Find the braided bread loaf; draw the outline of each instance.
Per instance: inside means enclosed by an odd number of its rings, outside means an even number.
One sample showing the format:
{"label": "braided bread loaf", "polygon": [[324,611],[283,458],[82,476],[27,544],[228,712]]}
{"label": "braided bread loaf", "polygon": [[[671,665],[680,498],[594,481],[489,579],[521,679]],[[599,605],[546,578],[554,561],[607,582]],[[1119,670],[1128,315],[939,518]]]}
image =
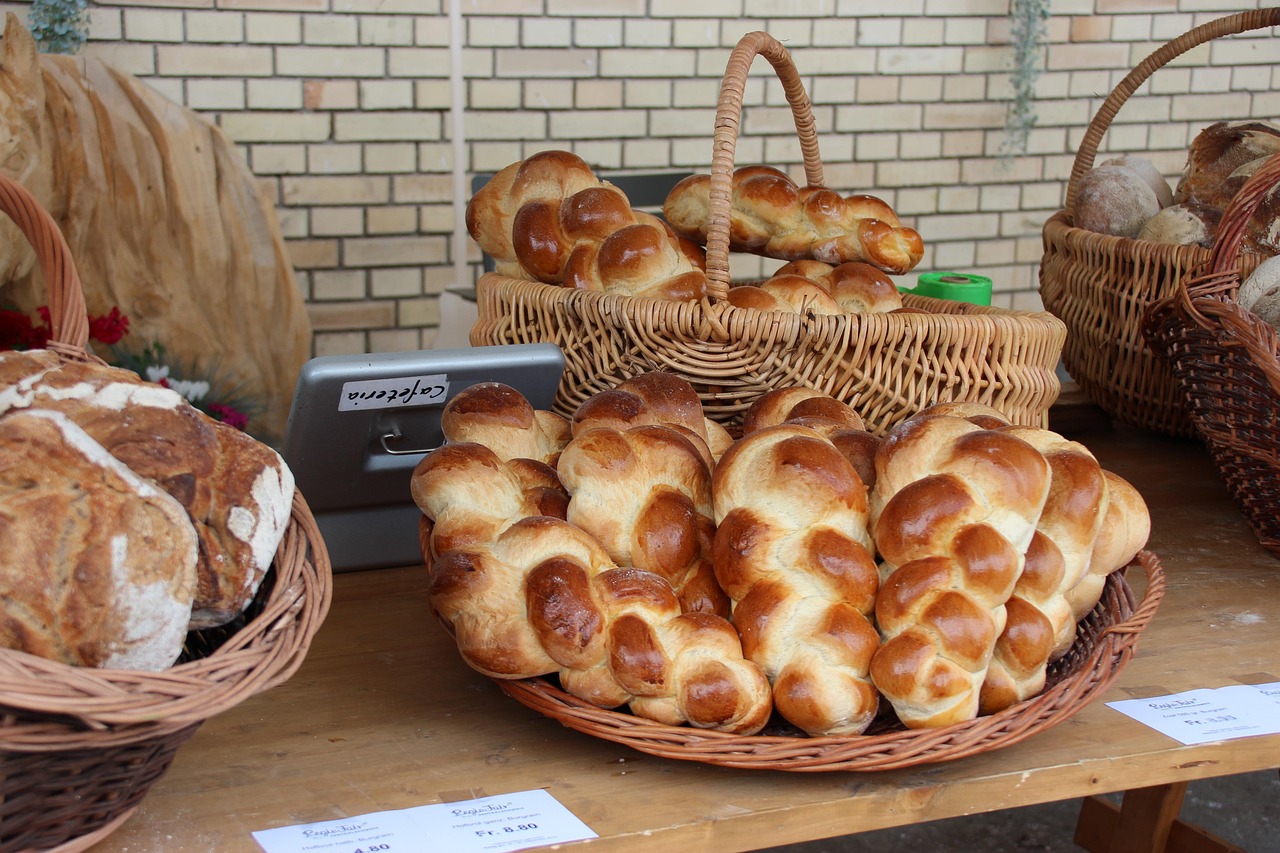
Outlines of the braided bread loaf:
{"label": "braided bread loaf", "polygon": [[701,247],[680,237],[660,218],[633,209],[627,197],[614,185],[598,179],[584,160],[566,151],[545,151],[504,168],[473,196],[466,211],[467,230],[483,250],[495,259],[495,270],[502,275],[581,289],[683,301],[700,299],[706,295],[705,258]]}
{"label": "braided bread loaf", "polygon": [[[833,264],[862,260],[888,272],[902,274],[913,268],[923,257],[923,243],[917,231],[902,226],[894,211],[883,200],[867,195],[844,196],[823,187],[799,187],[784,173],[768,166],[743,166],[733,173],[730,219],[730,249],[790,260],[809,258]],[[693,175],[679,182],[669,193],[662,212],[677,234],[706,244],[710,210],[710,175]]]}
{"label": "braided bread loaf", "polygon": [[658,424],[673,427],[696,443],[710,467],[732,443],[732,437],[725,427],[706,416],[697,392],[689,382],[673,374],[655,371],[633,376],[610,389],[593,394],[578,407],[571,419],[572,435],[577,436],[589,429],[601,426],[624,430],[634,426]]}
{"label": "braided bread loaf", "polygon": [[877,577],[867,525],[867,491],[854,470],[832,444],[811,428],[783,423],[754,432],[734,444],[714,470],[713,493],[716,522],[714,561],[717,578],[735,603],[733,616],[747,658],[760,664],[773,686],[775,709],[791,723],[813,735],[862,734],[874,718],[880,701],[867,673],[879,639],[868,618],[876,595]]}
{"label": "braided bread loaf", "polygon": [[743,416],[742,434],[746,436],[770,426],[786,423],[812,428],[830,441],[853,466],[863,484],[869,489],[875,484],[875,455],[881,440],[865,428],[865,422],[851,406],[824,393],[805,386],[796,386],[773,389],[756,398]]}
{"label": "braided bread loaf", "polygon": [[821,314],[862,313],[880,313],[899,310],[903,307],[901,295],[892,281],[885,273],[867,263],[849,262],[836,266],[813,260],[799,260],[789,262],[774,272],[772,277],[758,284],[742,284],[732,287],[727,294],[727,301],[735,306],[766,310]]}
{"label": "braided bread loaf", "polygon": [[1087,448],[1047,430],[1025,427],[1006,427],[1004,431],[1027,442],[1044,456],[1050,468],[1050,488],[1025,555],[1025,567],[1006,605],[1007,621],[998,639],[980,698],[981,712],[988,715],[1037,694],[1043,689],[1048,662],[1066,652],[1073,643],[1077,621],[1066,596],[1087,572],[1091,553],[1105,515],[1107,491],[1103,470]]}
{"label": "braided bread loaf", "polygon": [[474,442],[483,444],[505,461],[516,459],[531,459],[554,466],[556,459],[570,437],[570,425],[566,419],[552,411],[535,409],[519,391],[502,383],[486,382],[471,386],[455,394],[446,404],[441,415],[441,429],[446,442]]}
{"label": "braided bread loaf", "polygon": [[1005,431],[985,429],[962,417],[923,413],[897,426],[884,440],[877,455],[877,479],[871,501],[874,537],[882,558],[882,582],[874,611],[883,641],[871,664],[872,679],[906,726],[916,728],[940,726],[971,719],[978,714],[980,692],[997,640],[1006,625],[1006,604],[1023,570],[1024,558],[1049,491],[1049,465],[1035,448]]}
{"label": "braided bread loaf", "polygon": [[633,713],[671,725],[683,724],[747,734],[758,732],[767,721],[771,706],[768,684],[757,666],[743,659],[734,627],[724,619],[705,613],[682,614],[670,585],[653,573],[613,566],[603,548],[591,536],[570,523],[545,516],[516,521],[493,542],[446,551],[432,565],[429,586],[431,606],[455,636],[461,655],[475,669],[498,678],[523,678],[557,672],[565,691],[605,708],[628,703]]}
{"label": "braided bread loaf", "polygon": [[621,431],[597,426],[581,433],[566,446],[557,466],[559,477],[571,496],[565,518],[595,537],[616,564],[652,571],[671,583],[684,612],[704,612],[729,617],[729,600],[716,581],[711,561],[712,518],[710,469],[696,446],[676,429],[662,425],[646,425]]}

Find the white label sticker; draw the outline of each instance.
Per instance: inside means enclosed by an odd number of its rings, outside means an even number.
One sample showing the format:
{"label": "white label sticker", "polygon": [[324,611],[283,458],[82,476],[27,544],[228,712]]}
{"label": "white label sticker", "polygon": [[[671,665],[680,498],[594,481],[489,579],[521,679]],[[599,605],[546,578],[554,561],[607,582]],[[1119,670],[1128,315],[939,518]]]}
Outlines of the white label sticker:
{"label": "white label sticker", "polygon": [[440,374],[375,380],[352,381],[343,384],[339,404],[339,411],[362,411],[393,408],[422,407],[442,404],[447,400],[449,384],[447,375]]}
{"label": "white label sticker", "polygon": [[311,850],[326,853],[438,853],[445,850],[455,853],[503,853],[598,837],[594,832],[545,790],[536,790],[369,814],[346,819],[291,826],[252,832],[254,838],[266,853],[306,853]]}

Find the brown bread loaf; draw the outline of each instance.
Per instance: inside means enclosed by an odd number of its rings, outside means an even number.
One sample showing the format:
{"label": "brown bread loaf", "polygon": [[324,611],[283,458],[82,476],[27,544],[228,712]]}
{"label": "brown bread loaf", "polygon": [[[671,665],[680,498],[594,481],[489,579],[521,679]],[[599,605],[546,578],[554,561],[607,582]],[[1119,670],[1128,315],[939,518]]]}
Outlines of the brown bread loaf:
{"label": "brown bread loaf", "polygon": [[196,534],[185,512],[174,499],[132,472],[65,416],[46,409],[12,410],[0,418],[0,596],[0,644],[71,665],[159,671],[171,666],[182,650],[196,588]]}

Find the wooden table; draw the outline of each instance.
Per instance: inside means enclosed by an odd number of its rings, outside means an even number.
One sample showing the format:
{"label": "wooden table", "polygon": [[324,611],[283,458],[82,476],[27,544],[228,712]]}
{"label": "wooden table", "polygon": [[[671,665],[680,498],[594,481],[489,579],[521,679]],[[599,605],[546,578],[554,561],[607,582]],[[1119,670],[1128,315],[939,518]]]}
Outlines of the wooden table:
{"label": "wooden table", "polygon": [[[1148,849],[1168,831],[1187,780],[1280,767],[1280,735],[1185,747],[1105,706],[1105,700],[1168,694],[1193,688],[1280,680],[1280,562],[1258,546],[1197,443],[1130,432],[1087,429],[1079,436],[1109,468],[1134,482],[1148,499],[1155,521],[1150,547],[1163,559],[1169,589],[1133,660],[1105,696],[1055,728],[1013,746],[955,762],[891,772],[806,774],[728,769],[649,756],[575,732],[526,709],[461,663],[444,631],[429,617],[421,567],[338,575],[333,608],[301,670],[290,682],[206,723],[180,751],[170,771],[154,786],[138,812],[95,852],[258,851],[250,831],[544,787],[602,837],[567,847],[595,851],[742,851],[981,812],[1132,789],[1125,803],[1126,823]],[[1115,815],[1097,813],[1083,822],[1104,850]],[[1130,581],[1141,593],[1141,572]]]}

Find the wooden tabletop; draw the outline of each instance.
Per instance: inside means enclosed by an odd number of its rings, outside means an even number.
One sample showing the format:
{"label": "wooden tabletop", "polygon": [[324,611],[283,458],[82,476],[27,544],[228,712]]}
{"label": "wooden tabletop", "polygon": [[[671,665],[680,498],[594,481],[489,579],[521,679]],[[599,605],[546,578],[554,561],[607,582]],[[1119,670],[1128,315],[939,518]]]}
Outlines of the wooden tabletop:
{"label": "wooden tabletop", "polygon": [[[1280,735],[1187,747],[1105,706],[1105,701],[1280,679],[1280,563],[1258,545],[1198,444],[1131,431],[1096,429],[1086,420],[1079,436],[1107,467],[1140,487],[1155,520],[1150,546],[1164,564],[1169,588],[1156,618],[1142,635],[1136,656],[1105,695],[1062,724],[1018,744],[967,759],[899,771],[803,773],[730,769],[650,756],[567,729],[519,704],[461,662],[444,631],[429,616],[422,567],[338,575],[333,607],[304,665],[291,681],[205,723],[130,819],[95,852],[259,851],[251,831],[543,787],[601,836],[599,840],[565,846],[596,851],[739,851],[1093,794],[1280,767]],[[1141,594],[1141,572],[1130,572],[1131,582]]]}

